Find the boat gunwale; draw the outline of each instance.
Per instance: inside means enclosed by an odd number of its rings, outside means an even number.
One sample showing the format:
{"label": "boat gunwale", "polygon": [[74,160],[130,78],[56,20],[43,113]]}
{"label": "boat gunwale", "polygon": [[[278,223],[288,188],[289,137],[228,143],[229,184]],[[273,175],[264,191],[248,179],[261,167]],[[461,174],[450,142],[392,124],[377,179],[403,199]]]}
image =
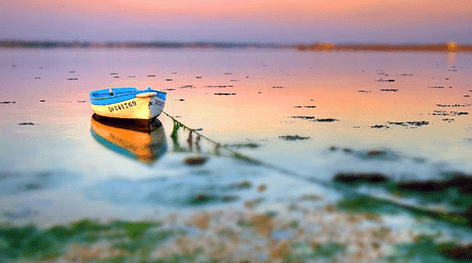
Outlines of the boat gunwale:
{"label": "boat gunwale", "polygon": [[[165,101],[167,93],[149,88],[143,90],[139,90],[133,87],[123,87],[121,88],[115,88],[111,89],[104,89],[92,91],[90,94],[90,102],[94,105],[108,105],[122,102],[136,98],[137,93],[138,94],[152,92],[156,92],[156,96],[161,99]],[[121,93],[120,90],[124,90]],[[108,94],[108,96],[105,95]]]}

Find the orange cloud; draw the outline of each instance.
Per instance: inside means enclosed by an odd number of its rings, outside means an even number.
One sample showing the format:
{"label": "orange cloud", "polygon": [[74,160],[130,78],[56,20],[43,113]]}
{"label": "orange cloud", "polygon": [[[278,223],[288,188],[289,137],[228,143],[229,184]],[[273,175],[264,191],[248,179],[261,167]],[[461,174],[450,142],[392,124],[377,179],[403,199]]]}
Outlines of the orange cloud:
{"label": "orange cloud", "polygon": [[334,23],[338,22],[361,23],[366,22],[383,24],[393,21],[407,21],[422,22],[426,19],[433,19],[437,22],[470,19],[472,15],[472,3],[468,0],[451,1],[445,0],[432,1],[428,0],[413,1],[407,0],[392,0],[388,1],[368,0],[347,1],[341,0],[245,0],[233,1],[211,0],[182,0],[164,1],[142,0],[85,0],[79,1],[47,0],[35,1],[27,0],[7,1],[2,4],[11,12],[58,13],[100,17],[106,15],[139,21],[161,21],[170,17],[179,18],[197,17],[202,19],[268,21],[280,21],[291,24],[314,22],[324,23],[328,21]]}

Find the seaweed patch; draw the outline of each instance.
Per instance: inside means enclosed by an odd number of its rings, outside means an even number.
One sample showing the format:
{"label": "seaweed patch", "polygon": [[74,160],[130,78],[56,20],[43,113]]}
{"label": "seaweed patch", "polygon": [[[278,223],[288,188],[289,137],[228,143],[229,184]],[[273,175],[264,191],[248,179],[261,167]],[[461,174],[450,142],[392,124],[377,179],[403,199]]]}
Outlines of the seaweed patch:
{"label": "seaweed patch", "polygon": [[396,92],[399,90],[397,89],[380,89],[380,91],[391,92]]}
{"label": "seaweed patch", "polygon": [[339,119],[331,118],[317,118],[314,116],[309,116],[298,115],[294,116],[291,116],[291,118],[297,119],[301,119],[310,121],[315,122],[332,122],[339,121]]}
{"label": "seaweed patch", "polygon": [[287,135],[283,136],[279,136],[279,138],[280,138],[287,141],[304,140],[306,140],[310,138],[309,136],[305,137],[304,137],[297,135]]}
{"label": "seaweed patch", "polygon": [[419,127],[429,125],[429,121],[413,121],[397,122],[389,121],[388,124],[400,126],[409,127],[413,126],[415,127]]}
{"label": "seaweed patch", "polygon": [[234,92],[216,92],[218,93],[214,93],[214,95],[221,96],[227,96],[236,95],[236,93]]}
{"label": "seaweed patch", "polygon": [[372,129],[386,129],[390,128],[390,126],[381,124],[378,124],[370,126]]}
{"label": "seaweed patch", "polygon": [[335,182],[339,182],[348,184],[353,183],[385,183],[390,181],[390,180],[386,175],[379,173],[339,173],[335,175],[333,179]]}

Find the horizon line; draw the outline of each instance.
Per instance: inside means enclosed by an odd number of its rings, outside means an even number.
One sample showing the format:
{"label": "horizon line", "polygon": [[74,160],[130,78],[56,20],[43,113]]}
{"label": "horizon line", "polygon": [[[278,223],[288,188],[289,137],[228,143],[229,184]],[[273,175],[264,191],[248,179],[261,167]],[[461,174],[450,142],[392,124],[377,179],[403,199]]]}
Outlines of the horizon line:
{"label": "horizon line", "polygon": [[286,44],[239,42],[191,42],[149,41],[145,42],[135,41],[92,42],[88,41],[52,41],[48,40],[38,41],[20,41],[16,40],[4,41],[0,41],[0,48],[96,48],[128,48],[132,49],[143,48],[218,48],[226,49],[233,48],[256,48],[279,49],[294,49],[302,52],[317,51],[377,51],[388,52],[392,51],[397,52],[422,52],[426,51],[447,52],[472,52],[472,44],[458,44],[454,42],[421,44],[410,43],[408,44],[362,43],[346,43],[338,44],[322,42],[317,42],[310,44]]}
{"label": "horizon line", "polygon": [[138,40],[108,40],[104,41],[94,40],[71,40],[37,39],[28,40],[24,39],[15,39],[11,38],[9,39],[0,39],[0,43],[48,43],[73,44],[71,43],[87,44],[91,43],[96,44],[140,44],[163,43],[188,45],[191,44],[229,44],[233,45],[237,44],[242,45],[268,45],[287,46],[308,45],[319,44],[342,45],[397,45],[401,46],[408,45],[442,45],[450,43],[454,43],[458,45],[472,45],[472,42],[468,43],[462,42],[449,41],[443,42],[444,41],[430,42],[384,42],[380,41],[374,42],[342,41],[337,42],[323,41],[301,42],[283,43],[271,42],[249,41],[232,41],[210,40],[194,40],[182,41],[160,40],[150,40],[146,41]]}

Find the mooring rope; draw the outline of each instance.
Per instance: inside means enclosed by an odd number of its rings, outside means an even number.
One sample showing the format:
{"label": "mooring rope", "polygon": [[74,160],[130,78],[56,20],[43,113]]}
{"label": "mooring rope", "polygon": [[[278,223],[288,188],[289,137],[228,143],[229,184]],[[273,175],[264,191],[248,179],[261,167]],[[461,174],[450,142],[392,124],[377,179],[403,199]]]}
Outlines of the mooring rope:
{"label": "mooring rope", "polygon": [[445,212],[428,208],[423,206],[411,204],[403,201],[397,198],[386,196],[381,196],[358,192],[347,186],[337,183],[323,181],[312,177],[306,176],[291,170],[289,170],[280,166],[265,162],[257,159],[240,153],[224,145],[220,145],[220,143],[200,133],[198,130],[190,128],[174,118],[174,117],[163,111],[166,116],[173,120],[175,126],[176,124],[187,129],[208,141],[229,152],[239,159],[241,159],[282,173],[288,176],[326,187],[330,189],[338,191],[348,197],[362,197],[371,199],[380,203],[400,207],[406,210],[414,213],[428,216],[458,225],[472,227],[472,213],[466,212],[461,213],[459,212]]}

